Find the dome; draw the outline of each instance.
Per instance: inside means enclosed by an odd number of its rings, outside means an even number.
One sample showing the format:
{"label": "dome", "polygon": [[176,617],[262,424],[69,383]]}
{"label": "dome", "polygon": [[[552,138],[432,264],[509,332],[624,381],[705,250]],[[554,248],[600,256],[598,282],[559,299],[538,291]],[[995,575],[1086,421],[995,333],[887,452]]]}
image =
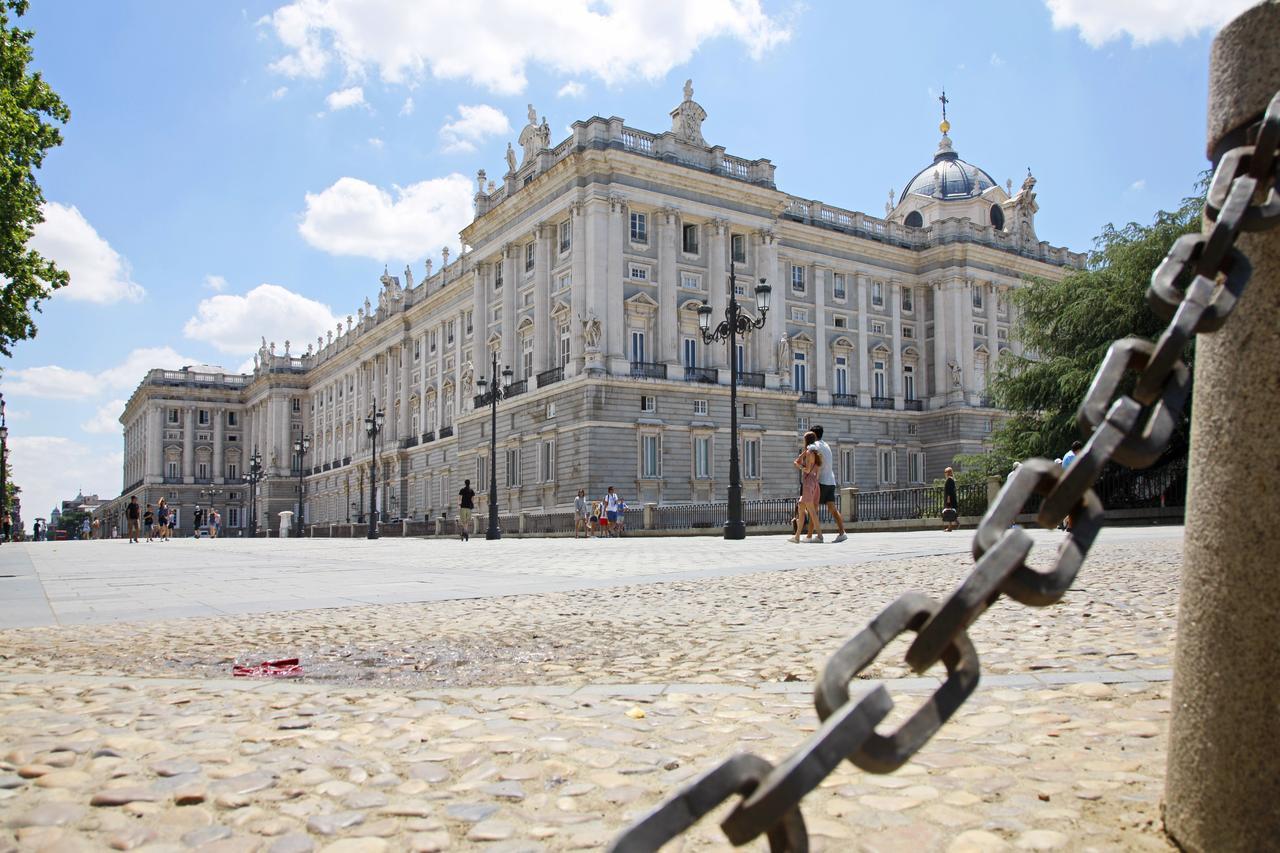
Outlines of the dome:
{"label": "dome", "polygon": [[902,194],[903,200],[912,193],[946,200],[959,200],[977,197],[997,183],[982,169],[961,159],[952,148],[951,141],[945,130],[932,163],[917,173],[907,184]]}

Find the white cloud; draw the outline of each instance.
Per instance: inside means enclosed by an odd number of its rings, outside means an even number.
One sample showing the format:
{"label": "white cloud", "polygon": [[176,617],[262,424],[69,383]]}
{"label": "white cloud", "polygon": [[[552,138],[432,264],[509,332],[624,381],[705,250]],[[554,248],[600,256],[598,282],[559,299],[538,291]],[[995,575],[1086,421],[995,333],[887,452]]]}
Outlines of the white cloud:
{"label": "white cloud", "polygon": [[270,96],[272,100],[280,100],[285,97],[288,91],[288,86],[281,86],[274,90]]}
{"label": "white cloud", "polygon": [[408,96],[405,100],[399,112],[399,116],[409,116],[413,114],[415,106],[412,96]]}
{"label": "white cloud", "polygon": [[790,38],[790,29],[781,16],[765,15],[759,0],[701,0],[695,4],[668,0],[618,0],[605,4],[589,0],[561,0],[555,3],[531,4],[521,0],[498,0],[486,3],[461,3],[454,0],[381,0],[373,14],[364,0],[294,0],[259,21],[272,29],[287,51],[271,68],[290,77],[320,78],[335,61],[355,80],[374,67],[384,82],[409,85],[429,76],[449,80],[464,79],[502,95],[524,90],[528,66],[537,65],[564,76],[589,75],[611,84],[634,78],[657,79],[688,60],[708,40],[725,37],[741,43],[753,59]]}
{"label": "white cloud", "polygon": [[59,436],[11,436],[8,443],[14,482],[21,487],[22,517],[28,531],[36,517],[48,518],[51,509],[80,492],[98,495],[104,499],[118,495],[122,486],[123,454],[117,451],[104,453],[98,448]]}
{"label": "white cloud", "polygon": [[1005,60],[996,53],[992,52],[989,62],[992,67],[999,67],[1005,65]]}
{"label": "white cloud", "polygon": [[575,81],[568,81],[556,93],[557,98],[571,97],[575,98],[580,97],[585,93],[585,86],[579,82]]}
{"label": "white cloud", "polygon": [[119,364],[96,373],[50,365],[7,370],[3,378],[3,390],[11,395],[53,399],[92,399],[105,392],[132,391],[151,368],[174,369],[196,362],[168,347],[133,349]]}
{"label": "white cloud", "polygon": [[298,230],[309,244],[330,254],[366,257],[382,261],[420,259],[446,245],[457,247],[459,231],[473,218],[473,181],[455,172],[446,177],[423,181],[406,187],[393,187],[395,195],[359,179],[345,176],[320,193],[306,195],[306,208]]}
{"label": "white cloud", "polygon": [[1256,0],[1124,0],[1045,0],[1051,13],[1054,27],[1058,29],[1078,28],[1084,41],[1095,48],[1127,34],[1138,47],[1164,40],[1177,42],[1206,30],[1216,30],[1253,4]]}
{"label": "white cloud", "polygon": [[380,150],[385,146],[383,140],[377,137],[370,137],[367,141],[370,146],[375,149]]}
{"label": "white cloud", "polygon": [[114,399],[100,406],[89,420],[81,424],[81,428],[86,432],[93,434],[119,434],[122,429],[119,419],[127,404],[127,399]]}
{"label": "white cloud", "polygon": [[326,105],[330,111],[337,111],[364,104],[364,96],[362,87],[356,86],[332,92],[326,98]]}
{"label": "white cloud", "polygon": [[110,304],[125,300],[136,302],[144,297],[146,290],[132,280],[128,262],[103,239],[75,206],[65,206],[55,202],[48,202],[41,206],[45,221],[36,226],[29,245],[70,273],[71,283],[57,293],[63,298],[100,304]]}
{"label": "white cloud", "polygon": [[1139,179],[1135,181],[1130,185],[1130,191],[1141,191],[1145,189],[1146,184],[1145,179]]}
{"label": "white cloud", "polygon": [[458,106],[458,118],[443,125],[438,132],[446,152],[468,152],[476,150],[476,144],[488,137],[511,132],[512,128],[506,115],[494,107],[484,104]]}
{"label": "white cloud", "polygon": [[220,294],[201,301],[196,308],[196,314],[184,324],[184,334],[187,338],[207,343],[224,353],[242,355],[257,350],[263,337],[277,343],[277,352],[282,353],[284,341],[291,340],[293,355],[305,351],[306,344],[327,330],[335,328],[338,319],[328,306],[277,285],[261,284],[243,295]]}
{"label": "white cloud", "polygon": [[209,274],[205,276],[204,287],[217,292],[221,292],[225,290],[227,286],[227,281],[223,276]]}

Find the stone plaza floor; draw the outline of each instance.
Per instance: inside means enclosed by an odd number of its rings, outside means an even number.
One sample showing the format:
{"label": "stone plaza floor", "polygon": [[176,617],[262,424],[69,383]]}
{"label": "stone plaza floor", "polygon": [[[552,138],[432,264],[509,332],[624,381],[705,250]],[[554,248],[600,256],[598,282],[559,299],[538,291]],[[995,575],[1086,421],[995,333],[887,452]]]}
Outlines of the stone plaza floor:
{"label": "stone plaza floor", "polygon": [[[714,537],[611,540],[301,540],[45,543],[0,547],[0,851],[117,849],[238,851],[525,850],[599,849],[679,786],[740,750],[778,761],[816,728],[811,682],[827,657],[889,602],[910,589],[944,597],[971,567],[970,533],[858,534],[842,545],[794,546],[775,536],[731,544]],[[925,851],[1170,849],[1159,829],[1182,528],[1106,529],[1065,601],[1041,610],[1000,601],[970,630],[984,674],[971,699],[913,761],[893,775],[875,776],[845,764],[804,801],[814,850]],[[938,684],[938,668],[919,678],[905,668],[900,639],[864,675],[889,687],[898,720]],[[231,679],[231,666],[280,657],[300,657],[305,674],[293,679]],[[669,849],[728,849],[716,821],[724,806]],[[1037,530],[1033,562],[1043,565],[1063,534]]]}

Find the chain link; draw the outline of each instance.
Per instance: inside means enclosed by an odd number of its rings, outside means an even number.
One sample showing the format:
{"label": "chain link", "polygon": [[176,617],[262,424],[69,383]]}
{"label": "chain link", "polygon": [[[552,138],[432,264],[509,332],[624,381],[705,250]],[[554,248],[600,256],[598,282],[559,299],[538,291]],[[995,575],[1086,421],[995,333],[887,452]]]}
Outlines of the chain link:
{"label": "chain link", "polygon": [[[620,836],[610,850],[626,853],[657,850],[735,794],[743,797],[720,826],[735,846],[766,833],[772,851],[808,851],[800,803],[844,758],[869,773],[892,773],[923,747],[978,686],[979,658],[965,630],[1003,594],[1024,605],[1039,607],[1057,603],[1071,586],[1103,524],[1103,508],[1093,486],[1107,461],[1138,469],[1152,465],[1168,445],[1190,392],[1191,374],[1181,355],[1195,335],[1219,330],[1232,313],[1250,277],[1251,265],[1234,244],[1238,233],[1280,226],[1280,93],[1275,94],[1261,121],[1249,129],[1251,144],[1228,150],[1217,166],[1206,200],[1207,233],[1179,237],[1152,277],[1146,299],[1154,312],[1169,323],[1155,342],[1127,337],[1111,345],[1076,415],[1086,445],[1067,470],[1047,459],[1026,460],[1010,477],[978,525],[973,544],[974,569],[943,603],[911,591],[893,602],[830,658],[816,682],[814,702],[822,726],[777,767],[754,755],[737,755],[689,785]],[[907,665],[919,673],[942,661],[948,673],[944,682],[893,735],[874,731],[894,705],[883,685],[851,698],[849,683],[906,630],[917,633],[906,654]],[[1042,570],[1026,564],[1034,545],[1029,534],[1014,524],[1030,499],[1043,497],[1035,522],[1049,530],[1069,519],[1069,531],[1050,566]],[[1137,374],[1131,393],[1121,392],[1130,373]]]}

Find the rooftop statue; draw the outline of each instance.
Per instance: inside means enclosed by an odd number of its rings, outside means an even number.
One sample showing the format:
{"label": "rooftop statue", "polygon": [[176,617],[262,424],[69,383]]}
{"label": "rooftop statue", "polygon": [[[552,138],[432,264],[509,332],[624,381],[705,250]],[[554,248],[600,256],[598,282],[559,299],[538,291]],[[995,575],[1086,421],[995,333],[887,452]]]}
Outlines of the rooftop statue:
{"label": "rooftop statue", "polygon": [[693,89],[691,78],[684,85],[684,101],[671,112],[673,121],[672,132],[681,141],[691,144],[705,147],[707,143],[702,135],[701,124],[707,117],[706,111],[698,104],[692,100]]}

